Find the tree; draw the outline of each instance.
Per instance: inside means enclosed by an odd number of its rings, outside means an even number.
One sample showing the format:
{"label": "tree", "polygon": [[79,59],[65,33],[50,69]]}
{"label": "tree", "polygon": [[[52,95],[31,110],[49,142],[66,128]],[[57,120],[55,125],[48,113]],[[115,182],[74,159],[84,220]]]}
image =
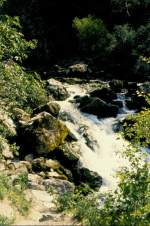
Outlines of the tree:
{"label": "tree", "polygon": [[73,20],[73,26],[77,32],[77,35],[79,39],[81,47],[84,52],[88,54],[91,54],[91,56],[98,57],[103,57],[107,55],[114,47],[115,45],[115,41],[112,36],[108,31],[106,27],[101,19],[90,16],[86,17],[81,19],[77,17]]}

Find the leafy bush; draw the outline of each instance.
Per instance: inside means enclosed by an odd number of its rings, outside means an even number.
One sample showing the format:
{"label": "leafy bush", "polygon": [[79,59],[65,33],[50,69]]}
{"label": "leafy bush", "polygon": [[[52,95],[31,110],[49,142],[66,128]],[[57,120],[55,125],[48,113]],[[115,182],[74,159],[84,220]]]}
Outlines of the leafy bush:
{"label": "leafy bush", "polygon": [[[6,175],[1,173],[0,176],[0,199],[5,199],[3,198],[8,197],[11,202],[12,205],[15,206],[22,215],[26,215],[28,213],[30,206],[30,201],[26,199],[26,197],[24,193],[24,191],[27,187],[27,175],[25,174],[21,174],[16,178],[16,182],[15,186],[12,183],[11,179]],[[16,186],[17,185],[19,185],[19,187]]]}
{"label": "leafy bush", "polygon": [[9,194],[9,197],[13,206],[15,206],[22,215],[27,215],[30,208],[30,203],[32,203],[28,200],[26,198],[22,190],[20,190],[16,188],[15,188],[11,190]]}
{"label": "leafy bush", "polygon": [[133,46],[135,41],[136,33],[134,29],[127,24],[123,24],[125,25],[116,25],[114,28],[115,36],[117,40],[117,45],[120,47],[118,48],[123,48],[129,46]]}
{"label": "leafy bush", "polygon": [[0,225],[3,226],[7,226],[12,225],[12,224],[14,220],[12,219],[10,219],[5,216],[0,215]]}
{"label": "leafy bush", "polygon": [[2,174],[0,174],[0,200],[4,199],[5,195],[6,196],[9,189],[9,184],[8,177],[6,175]]}
{"label": "leafy bush", "polygon": [[23,35],[22,33],[18,31],[21,27],[19,22],[19,18],[17,17],[13,17],[13,18],[9,16],[1,16],[0,19],[0,60],[6,60],[11,59],[17,61],[22,62],[22,60],[26,59],[28,55],[30,49],[34,49],[36,46],[36,41],[29,41],[25,40]]}
{"label": "leafy bush", "polygon": [[148,146],[150,146],[150,110],[145,110],[147,111],[143,111],[132,116],[129,116],[124,120],[123,125],[123,134],[125,138],[129,140],[133,143],[137,145]]}
{"label": "leafy bush", "polygon": [[38,105],[46,102],[46,95],[43,84],[38,75],[32,73],[28,73],[17,63],[21,63],[25,59],[26,59],[28,55],[30,50],[36,47],[36,40],[28,41],[26,40],[21,32],[20,33],[21,28],[18,17],[12,17],[5,15],[0,15],[0,88],[1,86],[0,93],[0,99],[1,103],[9,107],[17,106],[25,109],[37,107]]}
{"label": "leafy bush", "polygon": [[16,179],[15,182],[15,184],[19,184],[21,189],[22,190],[26,189],[28,186],[28,174],[26,173],[20,173]]}
{"label": "leafy bush", "polygon": [[87,52],[96,56],[101,57],[99,56],[104,56],[113,49],[115,45],[115,41],[111,35],[107,30],[102,20],[101,19],[90,16],[86,17],[81,19],[77,17],[73,20],[73,27],[76,29],[78,37],[80,41],[82,49]]}
{"label": "leafy bush", "polygon": [[10,61],[6,63],[0,63],[0,88],[1,86],[0,93],[0,99],[3,103],[9,107],[12,107],[17,106],[26,109],[30,108],[34,108],[46,102],[47,98],[46,93],[44,89],[44,85],[40,79],[37,74],[27,73],[26,73],[24,69],[16,63],[12,61]]}

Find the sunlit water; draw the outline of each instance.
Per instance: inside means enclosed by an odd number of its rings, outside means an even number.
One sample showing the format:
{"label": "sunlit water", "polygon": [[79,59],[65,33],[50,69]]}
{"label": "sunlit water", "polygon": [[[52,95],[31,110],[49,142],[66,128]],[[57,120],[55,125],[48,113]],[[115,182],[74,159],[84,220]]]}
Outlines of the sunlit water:
{"label": "sunlit water", "polygon": [[122,167],[128,165],[128,161],[121,156],[121,152],[127,147],[128,143],[118,134],[114,132],[113,127],[119,120],[123,118],[128,114],[133,114],[134,112],[127,109],[125,105],[124,98],[124,94],[118,94],[117,100],[121,100],[123,103],[123,107],[116,118],[112,118],[100,119],[93,115],[80,112],[75,104],[71,102],[76,94],[80,96],[85,95],[86,90],[78,85],[65,85],[71,96],[65,101],[58,102],[61,106],[61,112],[66,113],[71,120],[66,121],[66,125],[75,136],[78,140],[78,145],[80,146],[81,156],[80,160],[83,166],[89,168],[89,169],[98,173],[102,176],[103,180],[103,184],[100,190],[106,190],[114,189],[117,184],[117,180],[115,176],[116,171],[117,171]]}

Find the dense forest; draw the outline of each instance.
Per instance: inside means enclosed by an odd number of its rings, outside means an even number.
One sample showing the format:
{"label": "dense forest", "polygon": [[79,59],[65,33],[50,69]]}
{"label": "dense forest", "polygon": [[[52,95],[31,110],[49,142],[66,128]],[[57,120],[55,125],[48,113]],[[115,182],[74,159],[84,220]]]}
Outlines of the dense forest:
{"label": "dense forest", "polygon": [[63,225],[106,226],[150,226],[150,221],[150,66],[150,0],[71,0],[43,0],[0,0],[0,225]]}
{"label": "dense forest", "polygon": [[133,78],[133,80],[138,77],[140,79],[148,75],[149,71],[149,67],[146,60],[149,56],[150,49],[149,44],[150,31],[149,18],[149,12],[150,4],[149,0],[123,0],[119,1],[115,0],[105,0],[100,1],[96,0],[92,1],[70,1],[66,0],[62,1],[51,1],[45,0],[44,3],[39,0],[31,1],[17,0],[13,1],[9,0],[6,5],[6,12],[10,15],[15,16],[19,16],[26,39],[34,39],[38,40],[38,45],[30,58],[31,63],[37,68],[37,64],[43,67],[49,66],[60,62],[65,59],[79,58],[87,63],[89,63],[99,72],[97,76],[101,76],[100,71],[104,71],[106,77],[108,73],[115,77],[124,78],[124,77]]}

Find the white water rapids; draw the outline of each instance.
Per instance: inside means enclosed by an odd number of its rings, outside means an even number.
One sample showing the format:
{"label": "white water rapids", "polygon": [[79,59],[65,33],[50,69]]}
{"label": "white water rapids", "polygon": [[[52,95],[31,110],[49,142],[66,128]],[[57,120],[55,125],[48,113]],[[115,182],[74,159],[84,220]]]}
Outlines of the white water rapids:
{"label": "white water rapids", "polygon": [[85,95],[86,91],[85,89],[78,85],[65,85],[67,89],[71,96],[65,101],[58,102],[61,107],[61,111],[67,115],[70,120],[67,120],[66,123],[67,126],[70,130],[76,137],[78,139],[78,143],[80,147],[81,155],[81,162],[83,166],[88,168],[93,171],[95,171],[101,175],[103,179],[103,184],[101,190],[107,191],[115,188],[117,184],[117,180],[115,176],[115,172],[121,167],[128,165],[128,161],[122,157],[119,153],[127,147],[128,143],[119,135],[113,131],[113,126],[118,120],[122,118],[127,114],[132,114],[134,111],[128,111],[124,103],[124,98],[121,97],[124,95],[119,95],[117,100],[121,100],[123,104],[123,108],[116,118],[99,119],[95,116],[90,114],[86,114],[81,112],[73,102],[72,104],[73,97],[77,95],[81,96]]}

